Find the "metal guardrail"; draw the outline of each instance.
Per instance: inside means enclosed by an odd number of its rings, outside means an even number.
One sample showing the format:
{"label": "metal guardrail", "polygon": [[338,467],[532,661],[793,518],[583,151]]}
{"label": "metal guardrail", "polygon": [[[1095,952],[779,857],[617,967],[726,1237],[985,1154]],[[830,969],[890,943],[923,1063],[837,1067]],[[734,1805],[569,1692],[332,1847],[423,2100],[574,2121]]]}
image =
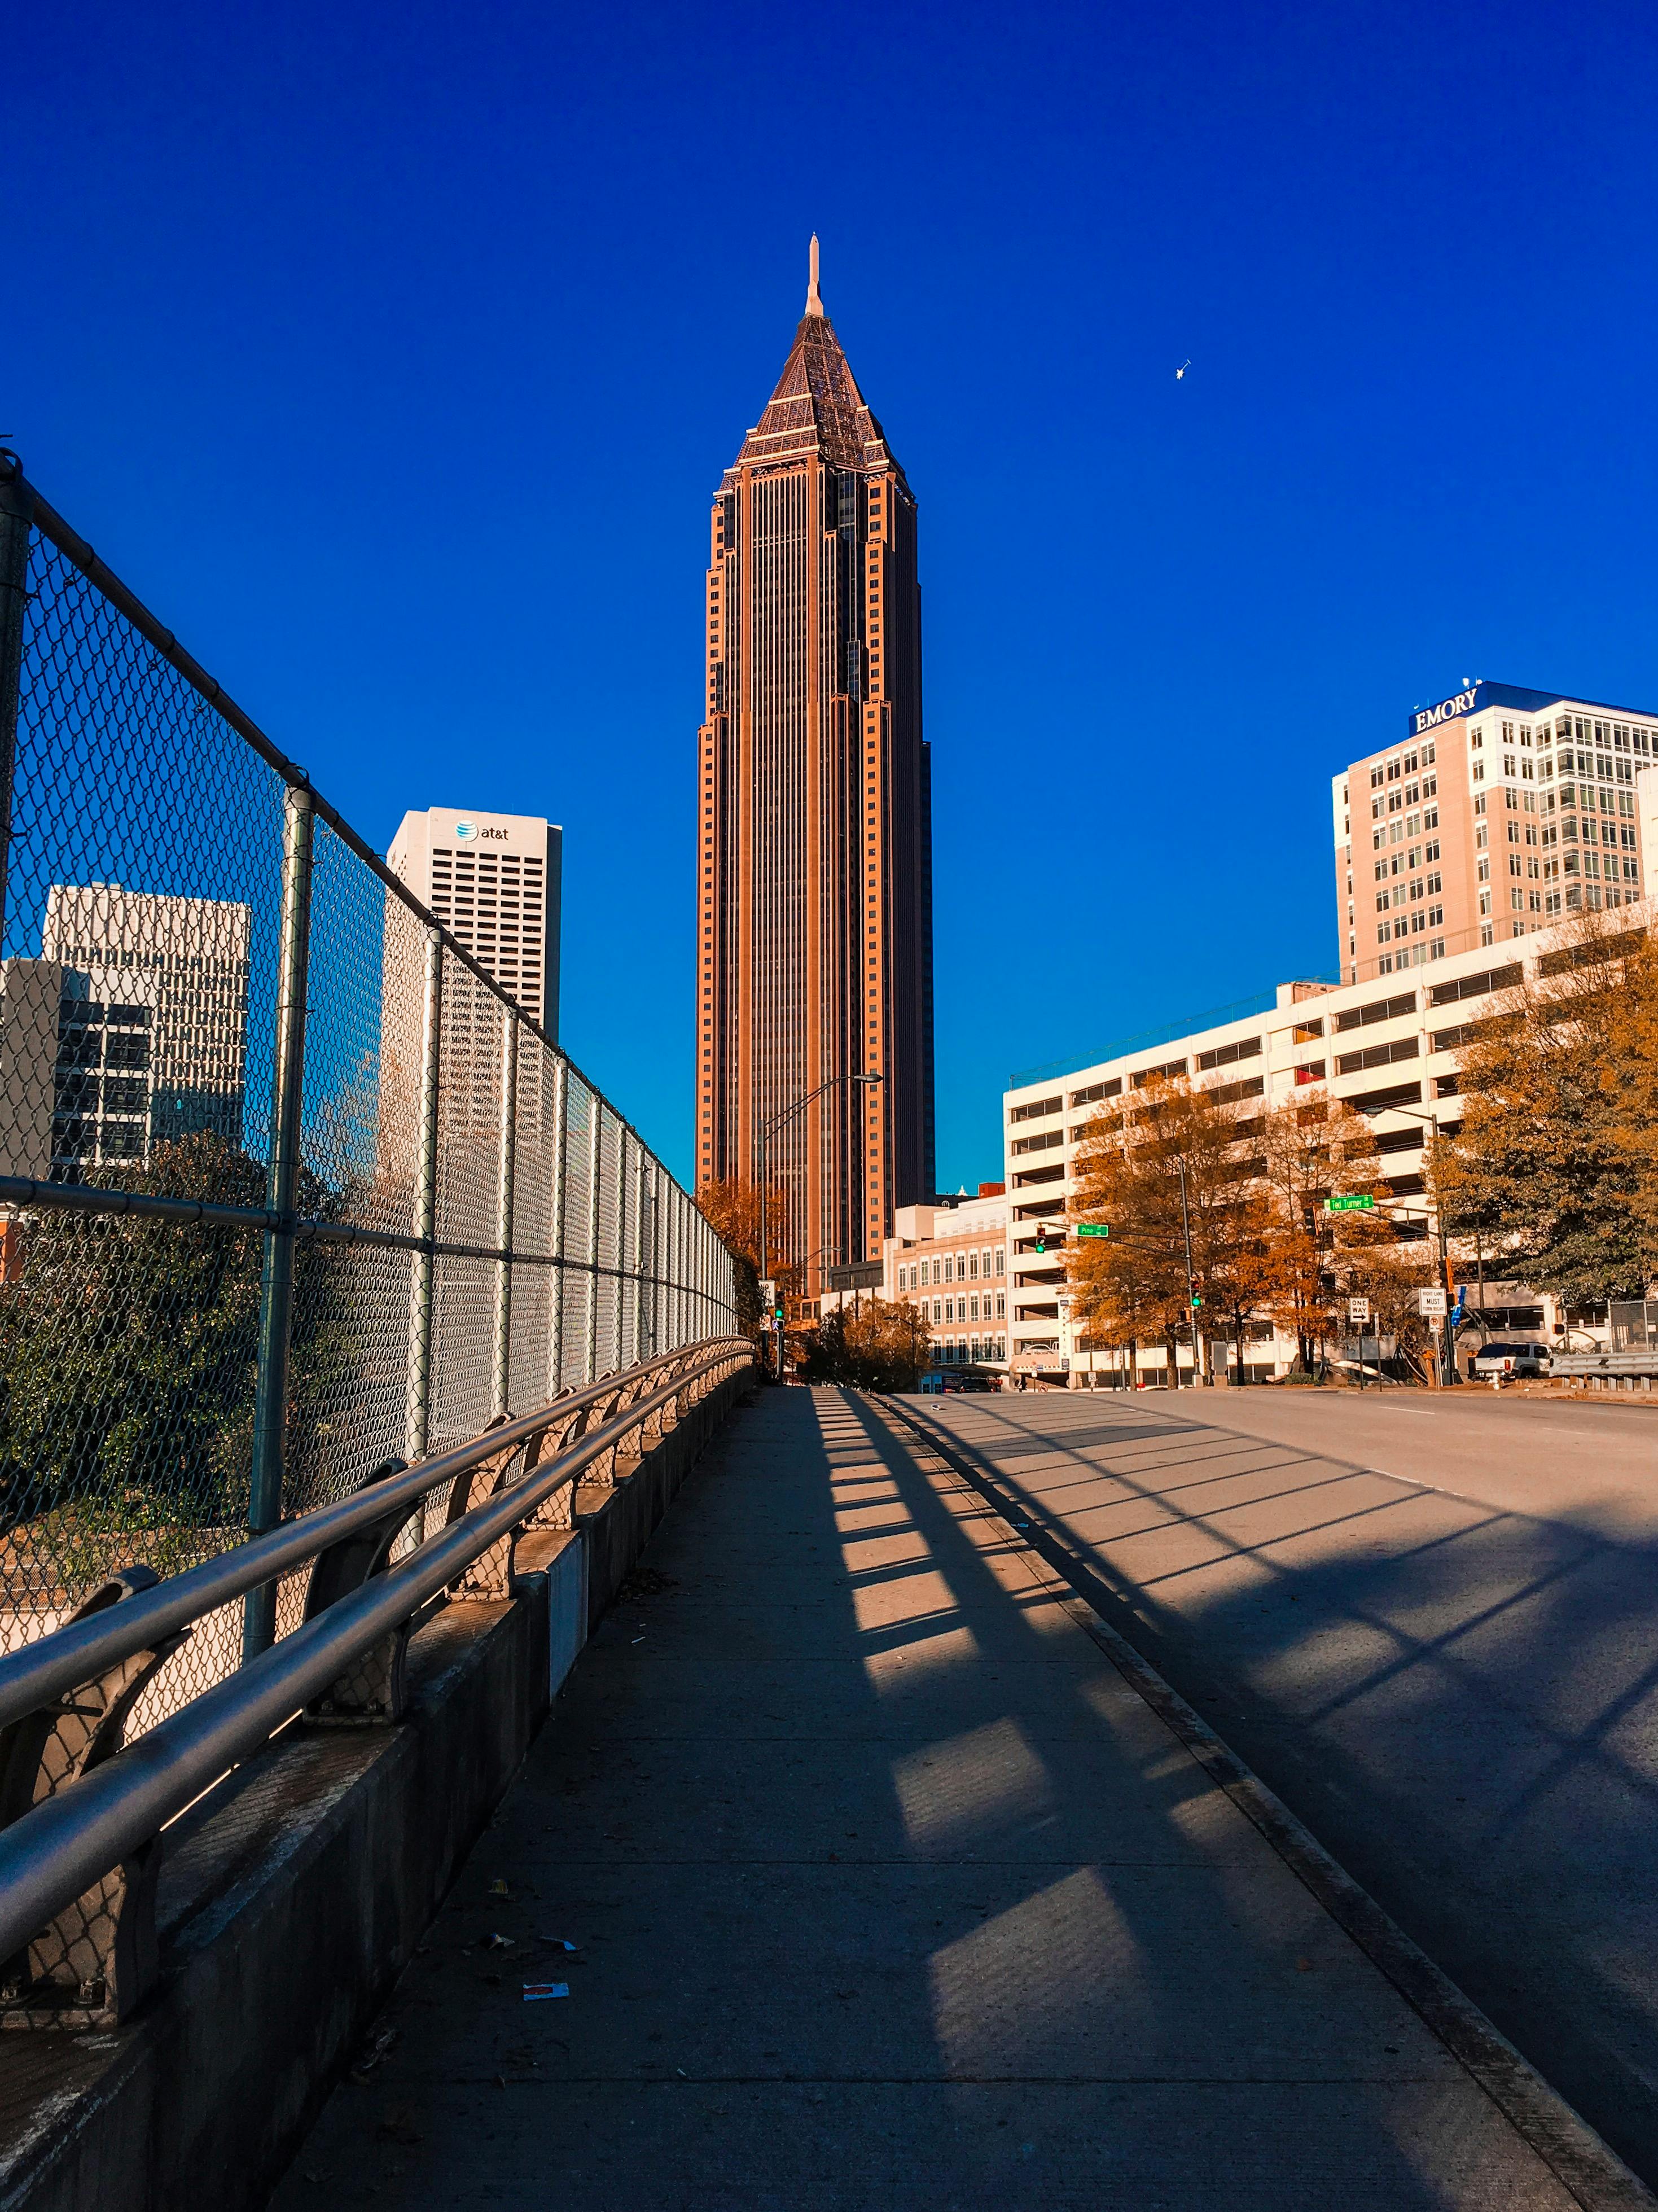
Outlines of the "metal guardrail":
{"label": "metal guardrail", "polygon": [[[415,1462],[476,1437],[492,1419],[736,1325],[731,1259],[689,1196],[539,1021],[449,931],[26,477],[15,455],[0,451],[0,1650],[47,1634],[127,1564],[171,1577],[294,1516],[348,1496],[394,1455]],[[288,1587],[250,1589],[244,1619],[197,1635],[165,1680],[175,1704],[299,1626]],[[167,1698],[145,1695],[138,1724],[161,1718]]]}
{"label": "metal guardrail", "polygon": [[[714,1389],[753,1363],[747,1339],[726,1338],[662,1356],[497,1425],[459,1449],[408,1468],[395,1465],[348,1500],[319,1509],[166,1582],[118,1576],[90,1601],[84,1617],[0,1662],[0,2024],[86,2027],[125,2018],[155,1974],[154,1899],[161,1833],[169,1822],[301,1712],[320,1721],[395,1721],[402,1713],[404,1650],[414,1621],[434,1599],[501,1599],[512,1591],[512,1547],[525,1528],[545,1524],[580,1480],[634,1443],[641,1454]],[[309,1565],[304,1625],[129,1744],[122,1741],[135,1700],[203,1617]],[[471,1502],[481,1474],[492,1483],[489,1496]]]}
{"label": "metal guardrail", "polygon": [[1603,1375],[1615,1376],[1658,1376],[1658,1349],[1634,1348],[1606,1352],[1553,1352],[1547,1370],[1552,1377],[1569,1379]]}

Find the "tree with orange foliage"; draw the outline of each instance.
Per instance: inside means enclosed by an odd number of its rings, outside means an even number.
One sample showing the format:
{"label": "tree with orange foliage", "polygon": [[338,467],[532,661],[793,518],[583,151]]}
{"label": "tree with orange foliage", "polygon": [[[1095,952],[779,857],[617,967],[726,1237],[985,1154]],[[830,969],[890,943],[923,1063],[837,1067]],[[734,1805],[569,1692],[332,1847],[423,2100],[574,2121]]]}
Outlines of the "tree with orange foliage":
{"label": "tree with orange foliage", "polygon": [[[1071,1218],[1108,1228],[1106,1237],[1080,1238],[1066,1247],[1066,1279],[1075,1318],[1095,1342],[1134,1349],[1140,1341],[1163,1340],[1171,1385],[1178,1376],[1177,1347],[1181,1333],[1190,1330],[1195,1358],[1198,1325],[1203,1314],[1230,1315],[1239,1308],[1244,1250],[1256,1226],[1247,1184],[1253,1163],[1239,1156],[1247,1131],[1236,1105],[1188,1081],[1157,1079],[1125,1103],[1102,1107],[1093,1117],[1073,1169],[1078,1182]],[[1194,1316],[1187,1303],[1186,1238],[1189,1228],[1193,1283],[1205,1304]]]}
{"label": "tree with orange foliage", "polygon": [[1367,1118],[1315,1085],[1297,1091],[1261,1117],[1258,1134],[1260,1216],[1242,1271],[1244,1287],[1254,1303],[1297,1340],[1297,1369],[1315,1372],[1330,1338],[1345,1334],[1345,1301],[1351,1294],[1363,1294],[1401,1320],[1408,1293],[1420,1279],[1420,1267],[1398,1257],[1396,1225],[1380,1203],[1375,1211],[1329,1212],[1325,1200],[1336,1194],[1367,1194],[1382,1202],[1390,1195]]}
{"label": "tree with orange foliage", "polygon": [[[696,1194],[695,1204],[732,1255],[734,1269],[738,1330],[759,1341],[767,1334],[759,1292],[760,1194],[757,1184],[736,1176],[709,1181]],[[767,1194],[767,1243],[772,1276],[786,1296],[797,1288],[799,1270],[790,1263],[779,1263],[777,1254],[788,1247],[789,1231],[786,1193],[779,1186],[770,1185]]]}
{"label": "tree with orange foliage", "polygon": [[1658,1276],[1658,953],[1645,923],[1622,912],[1586,912],[1518,987],[1494,999],[1457,1054],[1465,1106],[1459,1139],[1436,1147],[1435,1176],[1452,1234],[1479,1240],[1514,1273],[1573,1304],[1642,1296]]}

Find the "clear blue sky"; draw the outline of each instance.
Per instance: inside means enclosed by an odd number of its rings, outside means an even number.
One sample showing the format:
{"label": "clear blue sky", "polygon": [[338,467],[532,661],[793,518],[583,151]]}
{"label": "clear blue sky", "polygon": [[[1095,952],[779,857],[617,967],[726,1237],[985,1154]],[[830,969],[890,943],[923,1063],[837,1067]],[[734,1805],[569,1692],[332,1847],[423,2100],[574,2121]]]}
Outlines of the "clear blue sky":
{"label": "clear blue sky", "polygon": [[947,1188],[999,1170],[999,1092],[1010,1072],[1334,964],[1327,776],[1471,674],[1657,708],[1658,16],[1649,3],[1093,7],[365,7],[357,0],[182,6],[14,9],[8,27],[1,421],[43,488],[361,828],[383,848],[405,807],[445,802],[545,813],[566,825],[565,1039],[677,1168],[689,1167],[695,763],[708,498],[776,378],[802,301],[807,233],[820,231],[828,308],[921,501],[928,727],[935,759],[939,1178]]}

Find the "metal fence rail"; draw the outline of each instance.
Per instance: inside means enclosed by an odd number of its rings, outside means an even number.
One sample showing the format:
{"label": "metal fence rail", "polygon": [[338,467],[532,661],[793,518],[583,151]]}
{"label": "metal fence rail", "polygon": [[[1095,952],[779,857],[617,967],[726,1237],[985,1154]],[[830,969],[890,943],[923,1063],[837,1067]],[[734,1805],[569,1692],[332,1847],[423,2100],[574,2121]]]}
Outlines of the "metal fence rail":
{"label": "metal fence rail", "polygon": [[[453,1449],[500,1416],[735,1326],[729,1255],[638,1134],[25,479],[13,456],[0,455],[0,1651],[55,1628],[118,1566],[183,1572],[295,1514],[349,1495],[392,1457],[412,1462]],[[301,1592],[282,1583],[252,1589],[242,1618],[198,1631],[168,1674],[176,1702],[298,1626]]]}
{"label": "metal fence rail", "polygon": [[[573,1392],[412,1468],[394,1463],[353,1497],[315,1510],[167,1581],[128,1574],[94,1595],[82,1618],[0,1662],[0,2025],[81,2027],[125,2019],[155,1975],[154,1896],[159,1839],[166,1825],[299,1712],[331,1721],[393,1723],[402,1717],[404,1654],[412,1627],[432,1602],[498,1600],[513,1593],[514,1544],[536,1526],[571,1527],[576,1484],[616,1480],[619,1461],[635,1461],[754,1363],[747,1339],[728,1337],[647,1358],[622,1375]],[[202,1629],[252,1592],[282,1583],[301,1594],[302,1625],[227,1677],[201,1691],[126,1748],[137,1709],[180,1667]]]}

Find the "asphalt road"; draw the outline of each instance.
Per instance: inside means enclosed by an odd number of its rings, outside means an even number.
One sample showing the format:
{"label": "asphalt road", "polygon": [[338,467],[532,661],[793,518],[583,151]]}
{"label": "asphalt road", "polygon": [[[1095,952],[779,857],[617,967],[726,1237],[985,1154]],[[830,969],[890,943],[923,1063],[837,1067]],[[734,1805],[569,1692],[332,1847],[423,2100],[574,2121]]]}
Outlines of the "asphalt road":
{"label": "asphalt road", "polygon": [[1040,1395],[909,1401],[1029,1514],[1033,1534],[1188,1699],[1651,2185],[1658,2179],[1658,1408],[1503,1398],[1467,1389],[1443,1400],[1415,1391]]}

